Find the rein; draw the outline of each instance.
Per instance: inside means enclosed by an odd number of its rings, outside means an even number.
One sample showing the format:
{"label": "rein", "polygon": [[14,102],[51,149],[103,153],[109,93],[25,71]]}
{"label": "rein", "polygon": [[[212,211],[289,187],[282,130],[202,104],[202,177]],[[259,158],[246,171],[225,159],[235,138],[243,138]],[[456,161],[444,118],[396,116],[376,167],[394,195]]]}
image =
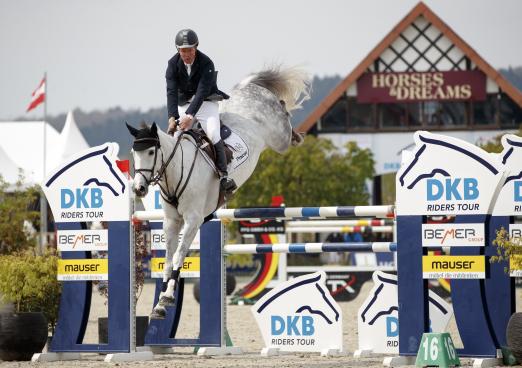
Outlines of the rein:
{"label": "rein", "polygon": [[[184,184],[179,191],[179,189],[183,181],[184,173],[183,146],[180,144],[184,134],[184,132],[179,135],[174,147],[166,161],[163,160],[163,152],[161,149],[159,138],[142,138],[134,140],[137,142],[153,142],[155,147],[154,160],[153,165],[151,169],[135,169],[135,172],[142,175],[148,185],[153,185],[158,184],[163,198],[165,200],[170,204],[177,208],[179,203],[179,199],[185,190],[191,177],[199,150],[197,146],[196,147],[194,158],[191,164],[190,169]],[[172,195],[169,190],[168,178],[166,170],[173,158],[179,146],[181,150],[181,176]],[[162,156],[162,163],[155,176],[153,170],[156,165],[158,151],[160,151]],[[164,175],[165,179],[165,187],[161,185],[160,181]],[[150,177],[148,178],[141,172],[150,172]]]}

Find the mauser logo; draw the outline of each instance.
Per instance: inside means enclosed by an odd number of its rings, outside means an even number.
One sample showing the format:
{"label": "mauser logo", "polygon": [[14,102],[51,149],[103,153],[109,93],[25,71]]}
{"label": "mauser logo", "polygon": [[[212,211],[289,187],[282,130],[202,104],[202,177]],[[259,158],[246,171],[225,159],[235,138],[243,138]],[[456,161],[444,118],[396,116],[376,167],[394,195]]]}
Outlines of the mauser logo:
{"label": "mauser logo", "polygon": [[108,280],[108,259],[60,259],[58,262],[58,267],[57,272],[58,280],[65,281],[77,281],[100,280]]}
{"label": "mauser logo", "polygon": [[307,351],[318,352],[327,349],[337,349],[342,352],[342,314],[341,310],[329,292],[325,284],[327,275],[323,272],[298,276],[279,285],[261,298],[252,308],[252,312],[260,330],[266,347],[276,348],[282,351]]}
{"label": "mauser logo", "polygon": [[104,229],[102,230],[61,230],[57,232],[57,239],[58,249],[61,251],[104,251],[108,250],[108,230]]}
{"label": "mauser logo", "polygon": [[103,205],[102,189],[98,188],[77,188],[73,189],[63,188],[60,191],[61,195],[60,197],[61,201],[60,201],[62,209],[68,209],[74,207],[78,209],[85,208],[101,208]]}
{"label": "mauser logo", "polygon": [[[184,278],[195,278],[200,277],[200,257],[186,257],[183,263],[181,271],[180,276]],[[151,259],[150,263],[151,267],[151,278],[162,278],[163,276],[165,264],[165,258],[159,258],[155,257]]]}
{"label": "mauser logo", "polygon": [[473,263],[474,265],[475,261],[432,261],[430,266],[434,269],[447,270],[456,269],[460,269],[469,270],[473,268]]}
{"label": "mauser logo", "polygon": [[423,279],[444,278],[461,278],[476,279],[485,277],[485,256],[428,256],[422,256]]}
{"label": "mauser logo", "polygon": [[423,244],[424,247],[448,246],[485,246],[485,239],[484,224],[422,224]]}

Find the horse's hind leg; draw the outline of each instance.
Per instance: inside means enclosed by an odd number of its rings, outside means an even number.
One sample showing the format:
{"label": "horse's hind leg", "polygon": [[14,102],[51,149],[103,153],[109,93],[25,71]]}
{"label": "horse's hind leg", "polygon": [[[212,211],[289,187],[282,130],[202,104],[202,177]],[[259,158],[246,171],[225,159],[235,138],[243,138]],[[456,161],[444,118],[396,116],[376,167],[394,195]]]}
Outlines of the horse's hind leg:
{"label": "horse's hind leg", "polygon": [[174,252],[178,246],[179,233],[183,224],[183,220],[181,217],[169,218],[166,216],[164,220],[164,227],[163,225],[166,241],[166,251],[163,280],[162,291],[159,296],[158,302],[153,309],[152,313],[150,316],[151,319],[161,319],[165,318],[166,312],[166,307],[174,304],[174,293],[169,294],[168,289],[168,284],[172,278],[176,279],[172,282],[177,282],[180,270],[173,269],[173,265],[172,261]]}

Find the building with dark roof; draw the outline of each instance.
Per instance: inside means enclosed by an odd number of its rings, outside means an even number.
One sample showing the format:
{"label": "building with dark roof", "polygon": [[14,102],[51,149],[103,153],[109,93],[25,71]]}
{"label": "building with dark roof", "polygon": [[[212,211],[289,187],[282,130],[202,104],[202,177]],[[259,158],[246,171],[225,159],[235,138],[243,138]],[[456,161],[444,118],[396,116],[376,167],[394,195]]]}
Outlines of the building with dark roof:
{"label": "building with dark roof", "polygon": [[380,175],[397,171],[400,165],[401,152],[412,144],[412,132],[419,130],[427,130],[457,137],[475,144],[486,141],[499,134],[517,130],[522,121],[522,92],[512,85],[446,24],[426,5],[420,2],[405,16],[350,74],[346,76],[299,126],[296,130],[329,138],[340,148],[348,141],[356,141],[360,147],[372,149],[376,163],[376,173]]}

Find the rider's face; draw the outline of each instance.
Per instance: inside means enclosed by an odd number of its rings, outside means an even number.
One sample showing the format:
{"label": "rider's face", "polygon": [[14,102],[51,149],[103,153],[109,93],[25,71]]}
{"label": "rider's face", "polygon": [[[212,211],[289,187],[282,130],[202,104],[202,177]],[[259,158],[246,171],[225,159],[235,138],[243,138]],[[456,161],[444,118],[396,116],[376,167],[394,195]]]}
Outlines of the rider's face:
{"label": "rider's face", "polygon": [[194,47],[190,48],[181,48],[179,49],[179,53],[182,59],[185,64],[192,64],[194,61],[196,53],[196,48]]}

